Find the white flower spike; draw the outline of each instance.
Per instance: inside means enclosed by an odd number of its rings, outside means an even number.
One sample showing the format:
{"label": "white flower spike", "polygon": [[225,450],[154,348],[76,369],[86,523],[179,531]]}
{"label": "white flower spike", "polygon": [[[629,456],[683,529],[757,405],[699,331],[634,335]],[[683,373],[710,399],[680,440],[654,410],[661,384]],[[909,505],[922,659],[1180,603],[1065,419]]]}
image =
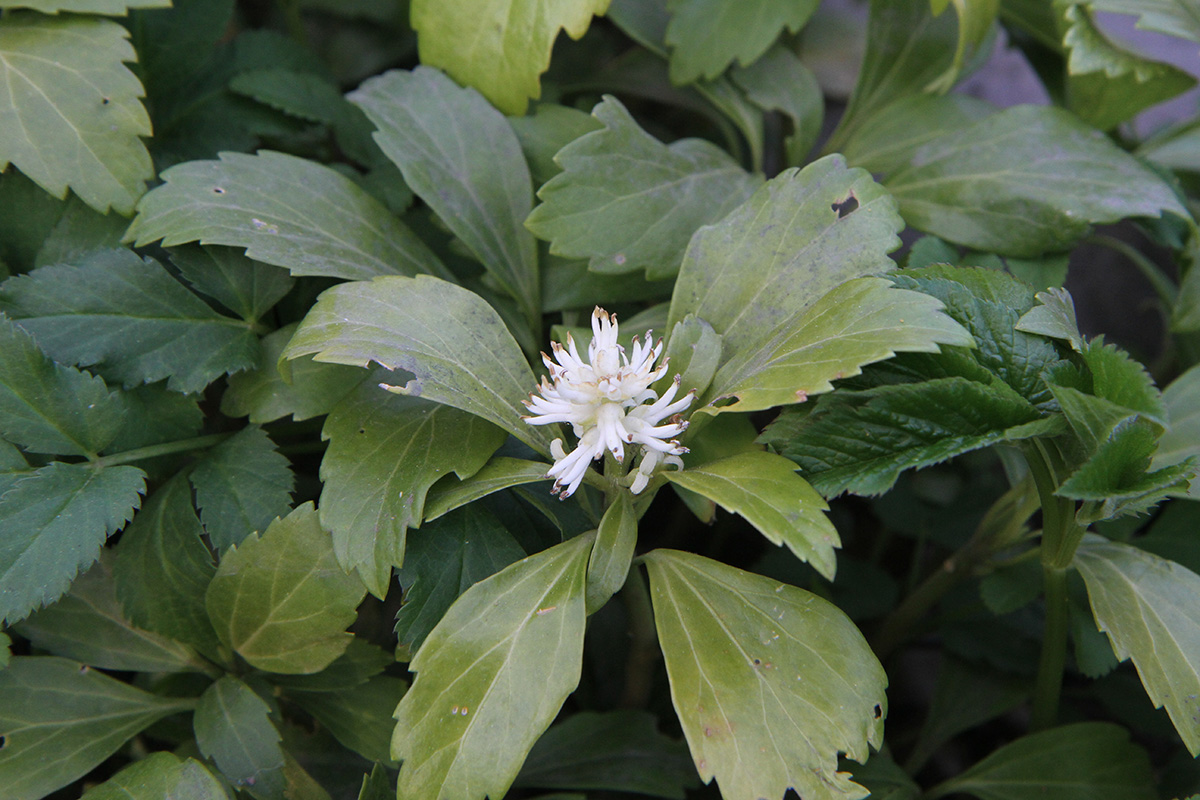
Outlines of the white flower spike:
{"label": "white flower spike", "polygon": [[593,337],[586,362],[581,358],[569,333],[565,346],[552,341],[553,360],[543,352],[542,356],[551,378],[543,378],[539,387],[540,396],[533,393],[525,404],[532,414],[523,418],[530,425],[570,423],[579,442],[573,451],[567,452],[561,439],[555,439],[550,448],[555,462],[546,475],[555,479],[554,489],[563,500],[577,490],[591,462],[610,452],[618,463],[624,461],[626,445],[641,446],[644,454],[630,488],[635,495],[647,487],[651,474],[661,464],[682,468],[681,454],[688,452],[675,438],[687,428],[687,422],[677,419],[658,424],[686,409],[694,399],[694,391],[672,403],[679,388],[679,376],[660,398],[650,387],[667,371],[667,359],[657,367],[652,366],[662,352],[662,339],[652,345],[649,331],[641,342],[635,338],[629,356],[619,344],[617,318],[596,306],[592,316]]}

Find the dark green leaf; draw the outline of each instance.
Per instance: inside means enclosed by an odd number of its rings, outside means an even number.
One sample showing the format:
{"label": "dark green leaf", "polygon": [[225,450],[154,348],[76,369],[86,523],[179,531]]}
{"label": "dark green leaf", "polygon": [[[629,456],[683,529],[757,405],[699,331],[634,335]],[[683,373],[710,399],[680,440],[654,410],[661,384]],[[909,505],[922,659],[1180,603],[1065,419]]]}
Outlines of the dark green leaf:
{"label": "dark green leaf", "polygon": [[808,592],[689,553],[658,549],[643,557],[650,573],[655,619],[671,685],[672,699],[701,779],[707,783],[716,777],[722,796],[730,800],[782,798],[789,787],[807,800],[865,796],[862,789],[838,768],[838,752],[865,763],[869,745],[880,746],[886,712],[886,675],[856,627],[832,604]]}
{"label": "dark green leaf", "polygon": [[127,249],[96,252],[78,265],[49,265],[0,285],[0,308],[32,334],[46,353],[59,362],[87,366],[98,365],[99,369],[128,386],[166,379],[170,389],[186,393],[197,393],[218,376],[251,367],[259,352],[258,340],[246,323],[218,314],[150,258],[143,260]]}
{"label": "dark green leaf", "polygon": [[73,13],[124,16],[129,9],[163,7],[169,4],[169,0],[0,0],[0,8],[29,8],[44,14],[57,14],[63,11]]}
{"label": "dark green leaf", "polygon": [[314,717],[344,746],[369,760],[396,767],[389,754],[389,744],[395,724],[392,714],[408,686],[399,678],[377,675],[358,685],[330,692],[289,691],[287,696]]}
{"label": "dark green leaf", "polygon": [[248,322],[256,322],[292,288],[295,282],[285,270],[251,260],[233,248],[213,246],[181,246],[171,250],[171,260],[186,280],[198,291],[216,300]]}
{"label": "dark green leaf", "polygon": [[473,505],[426,525],[414,534],[406,563],[398,572],[398,580],[405,587],[404,603],[396,617],[396,631],[399,649],[407,653],[417,652],[423,642],[458,597],[473,585],[488,578],[523,557],[525,552],[504,526],[488,511]]}
{"label": "dark green leaf", "polygon": [[151,135],[150,119],[138,99],[143,93],[141,83],[121,62],[136,60],[136,53],[126,40],[130,34],[116,22],[86,16],[66,15],[50,17],[31,12],[7,11],[0,21],[0,98],[0,172],[11,163],[53,196],[64,197],[69,189],[97,211],[106,212],[110,207],[123,214],[130,213],[154,172],[151,159],[140,137]]}
{"label": "dark green leaf", "polygon": [[298,691],[306,693],[321,692],[338,692],[361,684],[382,672],[396,661],[392,654],[359,638],[353,638],[344,652],[320,672],[307,675],[270,674],[272,685],[282,687],[287,691]]}
{"label": "dark green leaf", "polygon": [[716,222],[742,203],[762,184],[760,177],[746,173],[728,154],[706,141],[686,138],[666,146],[639,127],[620,102],[608,96],[591,113],[604,127],[567,144],[554,159],[564,170],[537,192],[543,203],[528,217],[527,226],[537,236],[552,242],[551,253],[569,258],[589,259],[589,269],[603,273],[645,272],[650,281],[670,277],[677,272],[689,239],[700,226]]}
{"label": "dark green leaf", "polygon": [[1038,561],[1027,558],[1011,564],[1001,566],[984,577],[980,583],[980,597],[991,612],[998,615],[1008,614],[1027,606],[1040,596],[1044,583],[1042,567]]}
{"label": "dark green leaf", "polygon": [[117,436],[105,449],[104,453],[115,454],[150,445],[183,440],[198,436],[205,418],[199,404],[202,398],[196,395],[188,396],[168,390],[165,382],[138,386],[123,392],[126,410],[123,416],[123,424]]}
{"label": "dark green leaf", "polygon": [[57,657],[15,657],[0,674],[0,733],[5,745],[0,751],[0,786],[4,787],[6,800],[37,800],[90,772],[136,734],[163,716],[192,709],[192,699],[159,697],[109,677],[82,664]]}
{"label": "dark green leaf", "polygon": [[70,455],[93,455],[113,441],[121,427],[124,408],[123,398],[116,392],[110,392],[101,379],[75,369],[54,363],[38,348],[31,336],[0,313],[0,436],[30,452]]}
{"label": "dark green leaf", "polygon": [[52,462],[19,482],[0,499],[0,618],[10,623],[20,620],[39,606],[53,601],[62,595],[80,570],[86,570],[98,557],[104,541],[132,517],[141,500],[139,495],[145,491],[145,472],[132,466],[118,466],[99,469],[87,465]]}
{"label": "dark green leaf", "polygon": [[308,72],[300,72],[284,68],[272,68],[246,71],[236,76],[230,83],[230,87],[234,92],[248,97],[290,115],[307,121],[329,124],[335,123],[344,112],[342,107],[345,101],[336,84],[321,76]]}
{"label": "dark green leaf", "polygon": [[764,53],[786,28],[793,33],[799,31],[817,7],[816,0],[782,3],[763,0],[667,0],[672,19],[666,29],[666,43],[671,47],[670,74],[672,82],[678,84],[690,83],[702,78],[710,80],[720,75],[736,59],[743,67],[752,64]]}
{"label": "dark green leaf", "polygon": [[1070,294],[1063,288],[1053,288],[1037,293],[1036,298],[1040,304],[1032,308],[1021,317],[1015,326],[1016,330],[1040,335],[1065,341],[1077,352],[1083,352],[1085,343],[1079,331],[1073,300]]}
{"label": "dark green leaf", "polygon": [[1132,658],[1153,705],[1165,708],[1192,756],[1200,752],[1200,705],[1200,625],[1192,611],[1200,600],[1200,576],[1179,565],[1127,545],[1088,534],[1076,552],[1074,563],[1084,578],[1097,624],[1108,635],[1119,660]]}
{"label": "dark green leaf", "polygon": [[1059,727],[1026,736],[1000,748],[961,774],[933,789],[928,796],[935,798],[958,792],[969,794],[982,800],[1033,800],[1044,797],[1051,786],[1056,800],[1155,800],[1157,796],[1148,758],[1140,747],[1130,742],[1128,731],[1112,723],[1084,722]]}
{"label": "dark green leaf", "polygon": [[162,174],[163,184],[146,195],[125,238],[140,247],[161,238],[166,246],[196,241],[245,248],[247,257],[288,269],[292,275],[320,275],[355,280],[390,274],[449,273],[421,240],[355,183],[330,167],[281,153],[263,151],[256,155],[225,152],[219,161],[195,161],[173,167]]}
{"label": "dark green leaf", "polygon": [[541,462],[534,462],[497,455],[469,478],[461,481],[448,476],[433,486],[427,494],[424,517],[428,522],[437,519],[449,512],[500,490],[530,483],[551,480],[546,476],[547,465]]}
{"label": "dark green leaf", "polygon": [[[419,67],[412,72],[394,71],[367,81],[350,97],[379,129],[375,139],[385,154],[400,167],[406,183],[426,202],[513,298],[531,321],[541,318],[536,301],[540,291],[535,240],[523,225],[533,203],[531,178],[517,138],[503,116],[471,89],[462,89],[435,68]],[[456,0],[440,0],[436,15],[421,11],[421,0],[413,10],[413,26],[419,30],[433,18],[448,21],[457,17],[445,4]],[[463,6],[458,18],[483,21],[487,15]],[[424,59],[430,41],[424,35],[420,40],[423,62],[436,65],[441,62]],[[522,29],[523,53],[528,50],[529,27]],[[510,0],[491,0],[497,8],[510,5]],[[460,50],[458,39],[453,42],[454,51]]]}
{"label": "dark green leaf", "polygon": [[440,797],[446,800],[475,800],[502,796],[514,780],[528,752],[560,710],[563,701],[579,682],[585,622],[585,574],[592,537],[580,536],[520,561],[470,588],[454,604],[425,641],[410,666],[418,676],[397,709],[392,755],[403,762],[397,796]]}
{"label": "dark green leaf", "polygon": [[363,777],[363,785],[356,800],[392,800],[395,794],[389,772],[380,764],[376,762],[369,775]]}
{"label": "dark green leaf", "polygon": [[0,439],[0,497],[9,490],[21,478],[32,474],[35,470],[28,463],[16,446]]}
{"label": "dark green leaf", "polygon": [[293,485],[293,476],[287,459],[278,453],[273,442],[261,428],[250,425],[206,452],[190,471],[190,479],[195,489],[202,522],[214,546],[220,551],[240,542],[253,531],[263,531],[271,521],[286,514],[291,505],[290,493]]}
{"label": "dark green leaf", "polygon": [[505,432],[474,415],[416,397],[397,396],[381,389],[375,380],[367,380],[332,409],[321,435],[330,441],[321,465],[321,476],[325,483],[321,498],[321,521],[333,534],[334,549],[340,564],[347,570],[356,570],[373,593],[382,598],[387,592],[393,566],[404,564],[406,531],[422,524],[426,494],[434,483],[452,472],[462,479],[468,478],[482,467],[506,438]]}
{"label": "dark green leaf", "polygon": [[101,214],[88,206],[75,196],[69,196],[63,207],[61,216],[42,242],[38,250],[34,266],[43,266],[58,263],[76,263],[97,250],[118,248],[129,220],[116,213]]}
{"label": "dark green leaf", "polygon": [[853,779],[870,791],[870,800],[917,800],[921,795],[921,789],[904,770],[893,761],[885,751],[872,755],[867,764],[860,766],[850,765]]}
{"label": "dark green leaf", "polygon": [[580,712],[553,727],[535,744],[515,782],[515,786],[546,788],[630,792],[657,797],[683,799],[685,788],[692,788],[696,783],[695,772],[683,743],[665,736],[657,731],[655,718],[645,711],[621,710],[606,713]]}
{"label": "dark green leaf", "polygon": [[159,751],[129,765],[107,781],[86,791],[80,800],[230,800],[227,792],[211,773],[200,763],[192,759],[182,760],[171,752]]}
{"label": "dark green leaf", "polygon": [[284,753],[280,746],[280,736],[269,718],[269,706],[248,686],[233,676],[224,676],[210,686],[197,702],[193,722],[197,745],[201,753],[212,759],[220,771],[236,788],[252,793],[255,797],[282,800],[284,784]]}
{"label": "dark green leaf", "polygon": [[206,593],[206,607],[221,641],[257,668],[273,672],[307,674],[321,671],[345,651],[353,636],[344,630],[355,620],[355,610],[366,592],[361,582],[338,566],[329,534],[319,526],[316,509],[309,503],[298,507],[287,517],[271,523],[261,537],[253,535],[225,553]]}

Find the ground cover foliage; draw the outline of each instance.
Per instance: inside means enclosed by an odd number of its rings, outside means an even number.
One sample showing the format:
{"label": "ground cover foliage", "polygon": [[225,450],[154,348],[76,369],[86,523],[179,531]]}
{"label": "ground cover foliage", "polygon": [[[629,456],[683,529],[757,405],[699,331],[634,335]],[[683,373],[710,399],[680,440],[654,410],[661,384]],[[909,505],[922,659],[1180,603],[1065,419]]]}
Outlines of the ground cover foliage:
{"label": "ground cover foliage", "polygon": [[[1140,137],[1134,118],[1196,83],[1185,71],[1138,54],[1104,29],[1102,11],[1200,47],[1200,13],[1191,0],[877,0],[857,7],[774,0],[0,0],[0,796],[9,799],[337,800],[634,797],[1167,800],[1200,794],[1200,275],[1198,118]],[[1140,278],[1164,324],[1161,342],[1124,343],[1079,320],[1073,292],[1093,284],[1099,248]],[[998,39],[1033,65],[1050,103],[1001,108],[954,90],[988,67]]]}

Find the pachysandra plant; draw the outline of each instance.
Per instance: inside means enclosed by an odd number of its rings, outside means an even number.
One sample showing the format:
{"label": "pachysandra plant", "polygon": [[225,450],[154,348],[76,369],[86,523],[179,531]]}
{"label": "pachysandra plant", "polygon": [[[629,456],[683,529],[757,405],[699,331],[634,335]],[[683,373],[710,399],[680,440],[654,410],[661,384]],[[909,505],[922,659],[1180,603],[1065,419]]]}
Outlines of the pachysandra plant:
{"label": "pachysandra plant", "polygon": [[[783,0],[454,0],[245,3],[232,0],[0,0],[0,232],[0,798],[476,800],[531,797],[924,798],[1143,800],[1199,796],[1200,563],[1194,541],[1200,518],[1200,292],[1196,118],[1146,135],[1141,112],[1192,87],[1192,74],[1127,49],[1096,11],[1126,13],[1196,51],[1200,30],[1180,8],[1116,2],[1048,5],[871,0],[866,28],[839,6]],[[1097,247],[1134,267],[1168,329],[1153,339],[1120,327],[1137,303],[1098,323],[1092,272]],[[997,40],[1035,60],[1053,103],[1005,108],[951,90],[973,71],[986,81]]]}

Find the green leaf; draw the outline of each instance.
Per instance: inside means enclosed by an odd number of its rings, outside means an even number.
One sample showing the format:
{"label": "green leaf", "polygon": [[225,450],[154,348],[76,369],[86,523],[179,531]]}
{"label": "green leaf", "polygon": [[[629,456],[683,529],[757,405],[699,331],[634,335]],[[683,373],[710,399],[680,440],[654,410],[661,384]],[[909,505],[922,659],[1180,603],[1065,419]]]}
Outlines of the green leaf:
{"label": "green leaf", "polygon": [[201,396],[187,396],[168,390],[164,382],[138,386],[124,392],[126,411],[121,429],[116,438],[105,449],[105,453],[116,454],[146,446],[189,439],[198,436],[204,421],[204,415],[199,405]]}
{"label": "green leaf", "polygon": [[13,624],[39,606],[52,602],[65,592],[77,573],[95,562],[106,539],[132,517],[145,489],[145,472],[132,466],[119,466],[97,469],[88,465],[53,462],[21,480],[0,499],[0,619]]}
{"label": "green leaf", "polygon": [[344,631],[355,618],[355,611],[366,591],[358,579],[347,574],[337,563],[329,534],[320,526],[315,508],[309,503],[299,506],[285,518],[272,523],[261,536],[251,536],[225,554],[206,592],[206,607],[221,641],[257,668],[272,672],[306,674],[321,671],[343,653],[353,636]]}
{"label": "green leaf", "polygon": [[53,362],[39,349],[30,335],[0,313],[0,436],[30,452],[69,455],[94,455],[114,440],[122,426],[123,398],[118,392],[111,392],[100,378]]}
{"label": "green leaf", "polygon": [[526,484],[550,480],[546,475],[547,465],[541,462],[534,462],[497,455],[470,477],[461,481],[448,476],[433,486],[426,496],[424,515],[425,521],[432,521],[457,508],[504,489]]}
{"label": "green leaf", "polygon": [[[1193,367],[1173,381],[1163,392],[1162,398],[1169,424],[1168,429],[1160,436],[1150,469],[1159,469],[1179,463],[1189,458],[1200,455],[1200,367]],[[1194,480],[1189,495],[1195,499],[1200,497],[1200,481]]]}
{"label": "green leaf", "polygon": [[0,438],[0,497],[14,486],[18,480],[31,474],[35,471],[29,464],[16,446]]}
{"label": "green leaf", "polygon": [[73,263],[83,259],[90,253],[97,250],[118,248],[129,220],[116,213],[101,214],[88,206],[76,196],[69,196],[55,225],[42,242],[37,252],[34,265],[38,267],[58,263]]}
{"label": "green leaf", "polygon": [[520,419],[525,412],[523,403],[536,384],[533,374],[500,316],[479,295],[446,282],[427,277],[411,278],[384,278],[336,286],[322,294],[283,353],[285,359],[315,353],[314,360],[366,367],[373,361],[389,369],[410,371],[415,377],[403,386],[389,387],[394,391],[450,405],[494,423],[546,455],[552,438],[544,427],[529,426]]}
{"label": "green leaf", "polygon": [[9,800],[37,800],[89,773],[140,731],[169,714],[190,710],[192,699],[158,697],[75,662],[55,657],[15,657],[0,674],[0,735],[6,745],[0,751],[0,782]]}
{"label": "green leaf", "polygon": [[148,497],[143,507],[123,533],[115,549],[116,559],[113,568],[116,593],[127,617],[134,625],[194,646],[206,654],[216,653],[218,641],[204,605],[205,592],[216,570],[208,545],[202,540],[203,530],[192,504],[192,491],[185,472],[181,472]]}
{"label": "green leaf", "polygon": [[490,513],[479,506],[469,506],[436,522],[427,524],[413,537],[406,563],[398,572],[398,580],[404,588],[404,602],[397,614],[395,630],[400,653],[415,653],[458,597],[475,584],[488,578],[525,556],[525,552],[505,527]]}
{"label": "green leaf", "polygon": [[765,111],[781,111],[791,119],[792,130],[784,142],[787,166],[802,166],[821,133],[824,119],[824,95],[815,75],[786,45],[777,44],[751,65],[737,68],[730,72],[730,80],[744,92],[749,100]]}
{"label": "green leaf", "polygon": [[852,765],[852,777],[871,792],[870,796],[871,800],[918,800],[922,793],[921,789],[903,769],[895,763],[885,751],[873,755],[867,764],[860,767]]}
{"label": "green leaf", "polygon": [[515,782],[515,786],[545,788],[626,792],[682,800],[685,788],[693,788],[696,782],[694,770],[683,743],[665,736],[656,730],[656,717],[644,711],[621,710],[604,713],[578,712],[553,727],[533,747]]}
{"label": "green leaf", "polygon": [[397,796],[473,800],[502,796],[513,782],[527,753],[559,711],[564,699],[579,683],[585,622],[585,574],[592,537],[579,536],[514,564],[465,591],[426,639],[410,666],[418,676],[396,711],[397,724],[392,744],[392,756],[403,761]]}
{"label": "green leaf", "polygon": [[320,692],[338,692],[364,683],[382,672],[396,661],[392,654],[359,638],[353,638],[343,653],[320,672],[306,675],[271,674],[267,676],[274,686],[281,687],[287,692],[296,691],[307,693]]}
{"label": "green leaf", "polygon": [[240,542],[252,532],[264,530],[271,521],[286,514],[290,508],[293,477],[288,460],[277,451],[274,444],[262,429],[253,425],[245,428],[206,452],[193,466],[189,477],[194,488],[202,522],[214,546],[220,551]]}
{"label": "green leaf", "polygon": [[1051,786],[1056,800],[1154,800],[1157,796],[1148,758],[1142,748],[1130,742],[1128,731],[1113,723],[1084,722],[1067,725],[1028,735],[1002,747],[958,776],[935,787],[928,796],[936,798],[957,792],[966,793],[983,800],[1033,800],[1044,796]]}
{"label": "green leaf", "polygon": [[1200,17],[1191,3],[1186,0],[1088,0],[1088,5],[1095,10],[1139,16],[1136,28],[1158,32],[1200,43]]}
{"label": "green leaf", "polygon": [[199,762],[190,758],[183,760],[168,751],[158,751],[126,767],[102,784],[86,790],[80,800],[229,800],[229,795],[212,774]]}
{"label": "green leaf", "polygon": [[869,745],[880,746],[886,709],[886,675],[857,629],[837,607],[810,593],[688,553],[658,549],[643,557],[650,574],[655,619],[671,685],[672,699],[701,779],[707,783],[716,777],[722,796],[730,800],[780,799],[790,787],[807,800],[866,796],[866,791],[837,769],[838,751],[865,763]]}
{"label": "green leaf", "polygon": [[1063,110],[1042,106],[1016,106],[929,141],[913,152],[908,166],[889,175],[884,182],[899,203],[901,213],[910,225],[950,241],[984,251],[1019,257],[1033,257],[1049,251],[1069,249],[1087,233],[1091,225],[1114,222],[1127,217],[1160,217],[1165,211],[1190,221],[1190,216],[1164,181],[1097,131]]}
{"label": "green leaf", "polygon": [[[408,186],[424,200],[510,296],[514,297],[530,321],[540,320],[538,259],[534,238],[523,226],[533,203],[531,177],[518,141],[506,119],[471,89],[462,89],[438,70],[420,66],[412,72],[393,71],[366,81],[350,97],[379,129],[374,138],[384,152],[400,169]],[[463,6],[461,18],[483,22],[489,13],[482,8]],[[495,7],[541,5],[545,0],[491,0]],[[456,19],[445,3],[462,0],[441,0],[436,16],[445,21]],[[421,30],[421,0],[413,7],[413,27]],[[528,52],[528,27],[523,32],[522,47]],[[420,38],[423,55],[426,36]],[[462,50],[458,40],[453,48]]]}
{"label": "green leaf", "polygon": [[1068,5],[1062,11],[1067,27],[1063,42],[1069,54],[1066,88],[1067,107],[1087,123],[1101,130],[1108,130],[1131,119],[1143,110],[1183,93],[1196,84],[1196,79],[1187,73],[1167,63],[1151,60],[1118,46],[1107,38],[1082,5]]}
{"label": "green leaf", "polygon": [[802,28],[818,5],[815,0],[781,3],[770,0],[667,0],[671,18],[666,30],[666,43],[671,47],[670,64],[670,79],[675,84],[692,83],[702,78],[710,80],[720,75],[735,59],[743,66],[748,66],[757,60],[781,34],[785,28],[794,34]]}
{"label": "green leaf", "polygon": [[533,114],[521,117],[509,117],[508,121],[517,137],[526,160],[535,186],[540,186],[561,172],[561,167],[555,162],[555,156],[562,148],[586,134],[600,129],[604,126],[592,115],[572,107],[549,103],[540,103],[535,108]]}
{"label": "green leaf", "polygon": [[162,8],[170,5],[170,0],[0,0],[0,8],[29,8],[44,14],[56,14],[64,11],[72,13],[123,16],[132,8]]}
{"label": "green leaf", "polygon": [[220,771],[236,788],[251,792],[255,796],[282,800],[284,784],[284,753],[280,745],[280,735],[269,718],[270,707],[248,686],[233,676],[226,675],[214,682],[200,698],[196,705],[193,723],[197,745],[201,753],[212,759]]}
{"label": "green leaf", "polygon": [[938,352],[938,344],[972,347],[973,339],[957,322],[941,312],[943,305],[932,296],[895,288],[884,278],[858,278],[837,286],[808,308],[802,317],[781,325],[759,350],[745,347],[729,358],[717,373],[705,397],[711,397],[713,402],[736,400],[713,411],[756,411],[807,400],[809,396],[833,390],[832,381],[860,374],[862,366],[894,356],[898,352]]}
{"label": "green leaf", "polygon": [[669,329],[690,313],[710,324],[724,339],[725,356],[764,345],[781,325],[799,316],[829,290],[851,278],[887,271],[895,266],[886,254],[900,245],[897,235],[903,226],[891,198],[864,170],[848,169],[840,156],[831,156],[810,164],[801,171],[787,170],[758,190],[749,200],[718,223],[702,229],[691,239],[675,289],[670,311]]}
{"label": "green leaf", "polygon": [[369,775],[364,775],[362,787],[356,800],[392,800],[395,794],[388,771],[380,764],[376,762]]}
{"label": "green leaf", "polygon": [[344,112],[345,99],[335,83],[324,76],[283,68],[242,71],[230,83],[231,90],[290,115],[308,121],[327,124],[335,124]]}
{"label": "green leaf", "polygon": [[617,500],[606,510],[598,528],[587,571],[586,607],[589,614],[593,613],[605,604],[625,583],[629,572],[637,541],[638,520],[632,504],[632,495],[622,492]]}
{"label": "green leaf", "polygon": [[396,767],[389,754],[389,742],[395,725],[392,714],[408,686],[399,678],[377,675],[358,685],[330,692],[289,691],[287,697],[309,713],[344,746],[369,760]]}
{"label": "green leaf", "polygon": [[181,246],[171,250],[171,262],[177,267],[184,278],[198,291],[216,300],[247,322],[255,323],[292,289],[295,282],[285,270],[251,260],[233,248],[213,246]]}
{"label": "green leaf", "polygon": [[661,393],[667,389],[677,374],[680,378],[680,396],[692,390],[702,396],[710,385],[719,363],[722,349],[721,338],[708,323],[689,314],[671,329],[662,363],[670,363],[670,370],[652,387]]}
{"label": "green leaf", "polygon": [[1069,292],[1061,288],[1052,288],[1037,293],[1036,298],[1040,304],[1028,311],[1018,321],[1014,329],[1021,331],[1066,341],[1075,352],[1082,352],[1086,345],[1079,331],[1073,300]]}
{"label": "green leaf", "polygon": [[164,183],[147,194],[138,205],[138,214],[125,237],[139,248],[161,238],[165,247],[194,241],[244,248],[249,258],[288,269],[292,275],[317,275],[355,280],[390,274],[447,273],[440,261],[417,236],[353,181],[333,169],[309,160],[270,151],[261,151],[255,155],[225,152],[218,161],[193,161],[170,168],[161,174]]}
{"label": "green leaf", "polygon": [[221,413],[231,417],[249,416],[250,423],[261,425],[290,415],[294,420],[299,421],[326,414],[350,391],[367,376],[358,368],[315,362],[308,357],[280,363],[282,353],[299,324],[293,323],[270,333],[262,339],[262,356],[255,369],[230,375],[228,387],[221,400]]}
{"label": "green leaf", "polygon": [[541,97],[539,77],[549,66],[552,47],[561,27],[573,39],[580,39],[589,27],[592,16],[604,14],[610,0],[488,0],[482,5],[476,0],[413,0],[410,25],[418,34],[420,62],[443,69],[458,82],[475,88],[506,114],[523,115],[529,98]]}
{"label": "green leaf", "polygon": [[1200,695],[1200,625],[1191,611],[1200,600],[1200,576],[1179,565],[1119,542],[1112,542],[1090,534],[1084,537],[1073,562],[1084,578],[1096,623],[1108,636],[1119,660],[1132,658],[1147,692],[1156,707],[1165,707],[1178,732],[1193,757],[1200,753],[1200,725],[1197,721]]}
{"label": "green leaf", "polygon": [[434,483],[452,472],[464,480],[479,470],[506,439],[506,434],[488,422],[460,410],[415,397],[396,396],[381,389],[376,381],[363,382],[332,409],[321,435],[330,442],[321,464],[321,477],[324,482],[320,505],[321,522],[332,532],[334,551],[340,564],[347,570],[356,570],[373,593],[382,598],[388,591],[393,566],[404,564],[406,531],[422,524],[426,494]]}
{"label": "green leaf", "polygon": [[125,28],[109,20],[77,16],[47,17],[37,13],[9,11],[0,22],[0,90],[0,172],[11,163],[53,196],[64,197],[69,188],[98,212],[112,209],[129,215],[155,170],[140,137],[151,135],[150,119],[138,99],[144,93],[140,82],[121,62],[137,60]]}
{"label": "green leaf", "polygon": [[159,634],[137,627],[127,618],[118,601],[109,558],[102,558],[72,584],[70,592],[51,605],[37,612],[16,626],[16,630],[38,648],[104,669],[150,672],[173,672],[201,669],[199,659],[190,647]]}
{"label": "green leaf", "polygon": [[144,259],[125,249],[96,252],[78,265],[50,265],[0,284],[0,308],[34,336],[41,348],[57,362],[85,366],[96,366],[106,374],[128,386],[168,379],[168,388],[185,393],[199,392],[220,375],[251,367],[259,351],[258,340],[246,323],[218,314],[152,259]]}
{"label": "green leaf", "polygon": [[[994,41],[991,36],[1001,4],[1000,0],[953,0],[953,5],[958,21],[958,35],[953,62],[945,73],[925,86],[926,91],[946,92],[953,88],[970,61],[981,56],[986,59],[990,53]],[[934,15],[943,15],[952,0],[932,0],[931,5]]]}
{"label": "green leaf", "polygon": [[6,634],[0,633],[0,671],[8,666],[11,660],[12,656],[10,647],[12,642],[10,637]]}
{"label": "green leaf", "polygon": [[733,158],[709,142],[698,139],[683,139],[666,146],[640,128],[620,102],[607,95],[591,114],[605,126],[565,146],[554,159],[564,169],[537,192],[543,202],[529,216],[526,225],[537,236],[551,242],[551,253],[570,258],[589,259],[589,269],[601,273],[625,273],[645,269],[648,280],[662,279],[676,274],[691,235],[701,226],[715,222],[743,203],[762,183],[760,176],[746,173]]}

